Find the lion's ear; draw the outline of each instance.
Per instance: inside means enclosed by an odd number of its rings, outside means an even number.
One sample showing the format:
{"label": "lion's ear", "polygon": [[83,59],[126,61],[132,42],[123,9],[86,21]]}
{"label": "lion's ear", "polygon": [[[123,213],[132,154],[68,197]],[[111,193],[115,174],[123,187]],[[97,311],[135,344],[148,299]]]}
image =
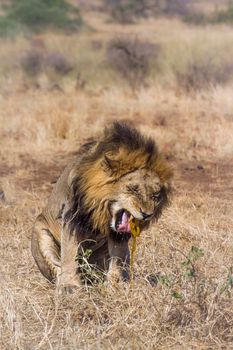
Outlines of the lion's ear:
{"label": "lion's ear", "polygon": [[110,175],[111,177],[113,174],[119,166],[119,161],[115,159],[111,159],[109,156],[105,155],[103,161],[102,159],[101,165],[104,171]]}

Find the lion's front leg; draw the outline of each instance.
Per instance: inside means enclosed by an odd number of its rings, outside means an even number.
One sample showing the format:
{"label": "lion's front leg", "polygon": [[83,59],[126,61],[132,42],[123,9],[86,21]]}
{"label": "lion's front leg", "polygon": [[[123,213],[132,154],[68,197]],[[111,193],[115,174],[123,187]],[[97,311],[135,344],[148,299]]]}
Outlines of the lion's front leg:
{"label": "lion's front leg", "polygon": [[57,284],[58,293],[63,294],[72,293],[73,291],[81,286],[81,282],[78,273],[78,264],[77,259],[78,241],[75,233],[71,233],[68,229],[67,224],[63,226],[61,237],[61,273],[58,277]]}
{"label": "lion's front leg", "polygon": [[128,244],[128,241],[124,240],[120,241],[120,242],[113,239],[109,237],[108,242],[108,247],[110,258],[109,267],[107,275],[107,280],[110,284],[114,284],[116,282],[121,281],[119,280],[128,281],[129,279],[129,266],[130,256]]}

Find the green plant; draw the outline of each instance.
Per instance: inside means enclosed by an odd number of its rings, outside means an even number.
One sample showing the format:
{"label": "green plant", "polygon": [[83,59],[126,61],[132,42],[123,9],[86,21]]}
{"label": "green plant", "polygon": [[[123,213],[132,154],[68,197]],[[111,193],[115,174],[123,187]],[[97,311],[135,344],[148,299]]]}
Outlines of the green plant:
{"label": "green plant", "polygon": [[228,23],[233,24],[233,2],[231,1],[229,1],[229,3],[226,9],[217,11],[216,12],[213,17],[212,22],[215,23]]}
{"label": "green plant", "polygon": [[164,15],[171,16],[181,16],[179,17],[190,16],[190,17],[195,14],[192,4],[192,0],[157,0],[153,1],[149,0],[104,0],[108,11],[113,19],[121,23],[132,23],[137,19],[143,17]]}
{"label": "green plant", "polygon": [[117,21],[121,23],[132,23],[136,17],[145,17],[147,9],[148,1],[149,0],[105,0],[106,5],[109,12],[112,18]]}
{"label": "green plant", "polygon": [[207,15],[203,13],[199,12],[192,11],[194,12],[186,14],[183,17],[183,21],[187,23],[189,23],[197,25],[203,25],[207,23],[208,23],[209,19]]}
{"label": "green plant", "polygon": [[64,0],[12,0],[9,6],[5,7],[5,15],[0,18],[0,35],[8,35],[11,29],[17,26],[22,31],[31,30],[29,31],[38,32],[45,30],[43,29],[52,28],[50,29],[74,30],[78,29],[82,22],[78,8],[69,4],[69,3]]}
{"label": "green plant", "polygon": [[167,288],[168,288],[170,294],[172,298],[176,300],[185,301],[185,295],[187,295],[187,291],[192,293],[198,297],[196,291],[201,288],[203,282],[197,272],[196,262],[205,255],[201,248],[194,246],[193,245],[187,255],[178,249],[176,249],[185,259],[180,264],[180,268],[176,271],[171,274],[167,275],[158,275],[157,280],[158,284]]}
{"label": "green plant", "polygon": [[196,274],[195,263],[199,258],[204,256],[204,254],[203,250],[195,246],[192,246],[190,251],[186,258],[181,264],[182,266],[185,270],[185,277],[192,278],[192,277],[196,277]]}
{"label": "green plant", "polygon": [[232,266],[229,270],[226,280],[226,281],[223,286],[222,286],[220,290],[220,294],[222,294],[227,291],[231,289],[233,289],[233,268]]}
{"label": "green plant", "polygon": [[81,246],[78,250],[77,254],[76,261],[78,261],[79,268],[81,275],[81,277],[83,281],[88,283],[89,284],[94,284],[103,282],[104,278],[104,274],[98,269],[97,269],[95,265],[91,264],[90,265],[89,258],[90,258],[92,254],[92,250],[90,249],[86,249],[84,250]]}
{"label": "green plant", "polygon": [[172,297],[175,299],[179,299],[177,300],[183,299],[183,295],[180,293],[176,291],[173,291],[172,293]]}

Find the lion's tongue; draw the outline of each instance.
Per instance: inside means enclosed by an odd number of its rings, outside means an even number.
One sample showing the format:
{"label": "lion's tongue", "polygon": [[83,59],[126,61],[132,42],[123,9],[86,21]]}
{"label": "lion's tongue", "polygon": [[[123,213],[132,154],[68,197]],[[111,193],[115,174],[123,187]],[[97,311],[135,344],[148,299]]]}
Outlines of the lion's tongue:
{"label": "lion's tongue", "polygon": [[118,227],[118,230],[124,232],[130,232],[129,218],[127,214],[125,213],[127,212],[123,212],[122,219],[122,220]]}

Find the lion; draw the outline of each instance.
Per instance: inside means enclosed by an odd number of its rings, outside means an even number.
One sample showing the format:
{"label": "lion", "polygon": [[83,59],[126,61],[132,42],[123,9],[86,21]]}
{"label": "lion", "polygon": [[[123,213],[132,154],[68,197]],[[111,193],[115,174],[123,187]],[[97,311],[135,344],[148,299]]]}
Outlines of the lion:
{"label": "lion", "polygon": [[128,243],[131,237],[130,220],[133,218],[138,220],[141,231],[147,228],[154,221],[158,219],[168,202],[171,186],[172,171],[170,167],[160,154],[154,141],[150,138],[143,136],[134,128],[123,122],[114,122],[111,126],[105,129],[101,136],[91,139],[82,146],[75,158],[65,169],[56,183],[46,206],[36,220],[33,231],[31,243],[32,254],[42,274],[51,282],[56,283],[59,293],[70,292],[82,285],[82,281],[80,272],[81,264],[78,253],[88,251],[88,263],[103,272],[107,283],[118,280],[129,281],[129,267],[130,255]]}

